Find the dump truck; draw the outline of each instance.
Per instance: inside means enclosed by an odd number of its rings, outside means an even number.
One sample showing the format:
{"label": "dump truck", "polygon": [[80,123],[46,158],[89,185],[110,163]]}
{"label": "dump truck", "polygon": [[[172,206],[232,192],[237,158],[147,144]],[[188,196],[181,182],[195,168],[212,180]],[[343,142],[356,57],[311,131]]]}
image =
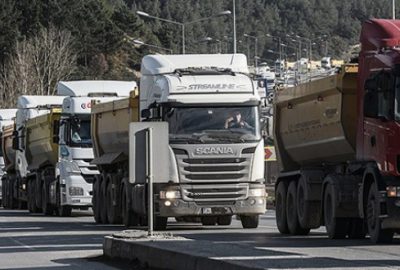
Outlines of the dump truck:
{"label": "dump truck", "polygon": [[146,194],[147,184],[129,181],[129,165],[140,157],[130,157],[130,140],[129,123],[152,121],[163,121],[168,123],[169,131],[169,159],[164,161],[169,164],[169,173],[162,181],[154,183],[155,215],[155,229],[166,229],[168,216],[180,219],[200,219],[203,225],[229,225],[233,215],[239,215],[243,228],[254,228],[258,226],[259,215],[264,213],[266,209],[264,177],[264,146],[260,131],[259,112],[260,98],[250,77],[245,56],[241,54],[232,55],[148,55],[143,58],[141,66],[141,76],[139,93],[133,92],[130,98],[92,106],[92,137],[95,157],[93,163],[97,165],[101,173],[94,183],[94,215],[97,222],[106,223],[117,223],[121,221],[127,226],[140,224],[146,225],[147,205]]}
{"label": "dump truck", "polygon": [[91,102],[94,98],[98,102],[109,101],[127,96],[136,86],[136,82],[110,81],[72,81],[68,82],[58,82],[56,94],[63,97],[62,105],[58,108],[52,108],[49,113],[29,119],[26,123],[26,158],[29,172],[27,176],[28,208],[30,212],[41,212],[48,215],[56,213],[62,216],[70,216],[72,209],[87,209],[92,206],[92,185],[94,178],[98,173],[96,166],[90,164],[93,154],[90,130],[90,120]]}
{"label": "dump truck", "polygon": [[[16,113],[16,109],[1,109],[0,112],[0,138],[1,138],[3,131],[4,127],[13,123]],[[1,149],[0,154],[0,179],[2,179],[5,171],[5,164],[3,152],[3,149]],[[2,181],[0,181],[0,205],[1,205],[5,206],[3,200],[3,194],[6,194],[5,189],[6,191],[6,186],[2,187]]]}
{"label": "dump truck", "polygon": [[3,143],[8,143],[2,147],[4,148],[9,146],[10,139],[12,140],[11,144],[15,152],[8,150],[12,159],[15,153],[15,162],[10,160],[10,166],[7,166],[6,182],[8,183],[10,191],[9,196],[10,201],[20,209],[26,209],[28,200],[27,185],[27,177],[29,173],[26,157],[26,123],[29,119],[46,114],[54,107],[61,107],[64,97],[54,96],[34,96],[25,95],[18,97],[15,123],[11,138],[3,136]]}
{"label": "dump truck", "polygon": [[284,234],[308,234],[310,230],[325,225],[329,238],[364,238],[367,234],[374,243],[391,241],[394,234],[400,230],[400,147],[398,141],[400,133],[398,102],[400,95],[399,87],[400,69],[399,51],[396,46],[400,43],[400,21],[374,19],[363,23],[361,35],[361,49],[358,65],[349,64],[342,67],[337,74],[280,91],[276,94],[274,114],[275,144],[282,170],[276,182],[276,220],[279,231]]}

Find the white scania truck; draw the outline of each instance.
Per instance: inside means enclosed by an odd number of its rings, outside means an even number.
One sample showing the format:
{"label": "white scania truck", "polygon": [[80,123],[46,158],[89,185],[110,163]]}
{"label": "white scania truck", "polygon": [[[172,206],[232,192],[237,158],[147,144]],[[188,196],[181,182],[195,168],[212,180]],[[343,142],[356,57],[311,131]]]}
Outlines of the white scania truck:
{"label": "white scania truck", "polygon": [[154,184],[155,196],[155,228],[162,229],[166,227],[168,217],[201,219],[204,225],[230,225],[232,215],[239,215],[244,228],[254,228],[258,226],[259,215],[266,211],[264,176],[264,146],[260,131],[259,111],[260,99],[250,77],[245,56],[241,54],[229,55],[217,55],[150,55],[143,58],[141,68],[140,97],[133,93],[129,99],[94,105],[92,109],[92,121],[95,158],[93,162],[98,165],[101,173],[94,186],[94,204],[96,221],[104,223],[114,223],[122,219],[127,226],[146,222],[146,186],[141,183],[129,183],[129,164],[136,158],[129,155],[129,123],[141,121],[167,121],[169,128],[169,159],[170,169],[163,182]]}

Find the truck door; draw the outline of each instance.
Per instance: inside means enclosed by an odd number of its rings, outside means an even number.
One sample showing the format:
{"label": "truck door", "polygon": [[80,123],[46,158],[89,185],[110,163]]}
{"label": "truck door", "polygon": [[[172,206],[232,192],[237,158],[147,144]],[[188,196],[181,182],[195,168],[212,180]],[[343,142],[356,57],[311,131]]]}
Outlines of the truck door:
{"label": "truck door", "polygon": [[364,107],[364,158],[367,160],[375,160],[382,171],[387,171],[386,155],[386,151],[388,148],[388,136],[390,136],[391,129],[390,129],[394,116],[394,77],[390,70],[382,70],[382,71],[372,74],[365,84]]}

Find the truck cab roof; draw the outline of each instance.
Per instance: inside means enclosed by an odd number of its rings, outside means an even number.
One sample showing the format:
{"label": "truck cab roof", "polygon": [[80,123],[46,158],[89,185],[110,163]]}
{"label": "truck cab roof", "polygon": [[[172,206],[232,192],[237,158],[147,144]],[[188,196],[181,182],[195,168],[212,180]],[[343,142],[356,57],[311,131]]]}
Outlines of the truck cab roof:
{"label": "truck cab roof", "polygon": [[246,56],[242,54],[188,54],[184,55],[148,55],[143,58],[141,66],[141,71],[142,75],[151,75],[168,74],[176,72],[178,70],[192,68],[210,68],[229,69],[233,72],[244,73],[249,73]]}
{"label": "truck cab roof", "polygon": [[136,81],[128,81],[96,80],[82,80],[80,81],[60,81],[57,85],[57,95],[61,96],[80,97],[87,97],[116,96],[121,96],[125,97],[129,96],[129,93],[134,90],[137,86]]}
{"label": "truck cab roof", "polygon": [[42,96],[28,95],[24,95],[19,97],[18,96],[17,107],[19,109],[31,109],[38,108],[42,106],[55,105],[60,105],[61,107],[62,102],[65,97],[63,96]]}

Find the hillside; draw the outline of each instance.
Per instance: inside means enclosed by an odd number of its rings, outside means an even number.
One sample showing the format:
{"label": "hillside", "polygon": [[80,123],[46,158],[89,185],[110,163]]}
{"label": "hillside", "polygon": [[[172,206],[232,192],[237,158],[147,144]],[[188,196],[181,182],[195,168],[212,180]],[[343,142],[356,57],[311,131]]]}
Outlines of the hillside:
{"label": "hillside", "polygon": [[[147,43],[171,49],[176,53],[181,52],[181,26],[162,22],[148,18],[140,17],[135,12],[139,10],[146,12],[153,16],[165,18],[180,22],[188,22],[213,15],[224,10],[232,10],[232,0],[83,0],[18,0],[2,0],[0,4],[0,57],[2,82],[0,86],[2,93],[11,92],[18,94],[18,89],[9,89],[11,84],[3,81],[19,73],[17,69],[14,75],[6,73],[12,68],[8,66],[18,52],[28,50],[30,41],[49,29],[55,29],[60,32],[59,37],[72,36],[68,42],[70,48],[69,52],[74,58],[74,63],[69,63],[70,69],[59,75],[64,79],[133,79],[132,70],[144,54],[160,51],[141,46],[135,45],[125,37],[129,36]],[[278,57],[267,50],[277,51],[277,41],[264,35],[268,34],[281,37],[283,42],[288,45],[286,53],[292,55],[299,45],[286,35],[297,35],[312,39],[314,43],[313,54],[315,60],[325,54],[327,45],[328,55],[339,57],[352,45],[357,43],[362,20],[372,17],[388,18],[391,13],[391,1],[357,0],[236,0],[237,16],[238,51],[254,57],[254,39],[242,36],[246,34],[258,37],[258,56],[262,59],[272,59]],[[232,16],[221,16],[210,20],[186,25],[186,53],[224,52],[232,52]],[[203,42],[208,37],[219,42]],[[307,54],[303,51],[303,58]],[[34,90],[40,93],[44,91]]]}

